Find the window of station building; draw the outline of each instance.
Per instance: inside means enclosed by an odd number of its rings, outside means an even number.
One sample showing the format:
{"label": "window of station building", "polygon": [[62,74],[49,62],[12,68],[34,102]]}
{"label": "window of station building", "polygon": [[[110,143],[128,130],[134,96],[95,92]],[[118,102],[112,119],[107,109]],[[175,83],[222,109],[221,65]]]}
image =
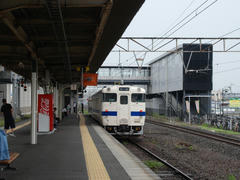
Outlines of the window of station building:
{"label": "window of station building", "polygon": [[128,96],[120,96],[120,104],[128,104]]}
{"label": "window of station building", "polygon": [[117,100],[117,94],[115,93],[103,93],[103,102],[116,102]]}
{"label": "window of station building", "polygon": [[131,96],[131,101],[134,102],[145,102],[145,94],[135,93],[134,92]]}

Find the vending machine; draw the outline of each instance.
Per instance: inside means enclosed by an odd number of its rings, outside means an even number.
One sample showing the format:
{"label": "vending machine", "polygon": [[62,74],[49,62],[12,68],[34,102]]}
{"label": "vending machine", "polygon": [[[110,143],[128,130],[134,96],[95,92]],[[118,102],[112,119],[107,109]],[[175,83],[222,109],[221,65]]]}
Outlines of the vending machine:
{"label": "vending machine", "polygon": [[54,126],[53,111],[53,95],[51,94],[39,94],[38,97],[38,132],[48,132],[52,131]]}

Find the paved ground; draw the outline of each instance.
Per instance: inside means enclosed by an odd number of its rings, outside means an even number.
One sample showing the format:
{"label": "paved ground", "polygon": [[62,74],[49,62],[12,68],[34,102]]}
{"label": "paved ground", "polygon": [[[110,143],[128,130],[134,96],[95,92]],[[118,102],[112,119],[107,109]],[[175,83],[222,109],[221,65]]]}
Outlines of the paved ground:
{"label": "paved ground", "polygon": [[[13,162],[12,166],[17,168],[17,171],[5,171],[1,176],[7,180],[62,180],[87,179],[90,177],[94,177],[98,180],[98,174],[102,174],[101,168],[93,169],[99,161],[95,155],[99,153],[110,179],[118,180],[137,179],[160,179],[137,158],[133,155],[102,128],[96,124],[97,123],[87,116],[85,116],[85,121],[81,121],[81,127],[78,119],[75,115],[71,115],[65,118],[64,118],[57,128],[57,130],[54,134],[42,135],[38,135],[38,141],[37,145],[30,145],[30,124],[16,131],[16,137],[8,136],[8,140],[10,152],[17,152],[21,155]],[[95,147],[96,146],[98,153],[90,153]],[[89,141],[93,141],[94,146],[89,146]],[[83,130],[83,124],[85,127],[85,122],[87,126]],[[85,158],[84,152],[88,154]]]}
{"label": "paved ground", "polygon": [[[7,180],[43,180],[80,179],[88,179],[88,175],[84,155],[79,125],[79,121],[73,114],[64,119],[58,127],[56,133],[49,135],[38,135],[38,145],[30,145],[30,126],[25,127],[15,132],[16,137],[8,136],[9,148],[11,152],[19,152],[20,156],[14,161],[13,166],[17,168],[17,171],[5,171],[3,175]],[[127,174],[107,147],[91,126],[88,126],[89,131],[100,154],[111,179],[130,179]],[[91,125],[91,120],[88,118],[87,124]]]}
{"label": "paved ground", "polygon": [[73,116],[66,118],[58,128],[56,133],[49,135],[44,135],[38,136],[38,145],[30,145],[30,126],[25,127],[20,130],[16,131],[16,138],[8,136],[9,145],[10,151],[15,152],[19,152],[20,156],[13,164],[17,169],[17,171],[9,171],[5,173],[6,180],[25,180],[40,179],[38,180],[57,179],[59,180],[64,179],[88,179],[88,177],[84,159],[83,149],[82,145],[78,120]]}

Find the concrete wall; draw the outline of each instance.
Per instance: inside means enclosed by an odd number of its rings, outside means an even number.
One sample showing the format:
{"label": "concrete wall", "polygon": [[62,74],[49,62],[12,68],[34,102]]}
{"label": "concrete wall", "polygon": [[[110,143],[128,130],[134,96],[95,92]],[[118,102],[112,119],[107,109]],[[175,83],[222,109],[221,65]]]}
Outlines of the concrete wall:
{"label": "concrete wall", "polygon": [[165,104],[162,98],[158,97],[154,97],[156,98],[148,99],[146,101],[146,109],[147,115],[152,115],[156,114],[160,115],[161,113],[161,115],[165,113]]}
{"label": "concrete wall", "polygon": [[180,54],[181,53],[175,53],[169,55],[162,59],[151,64],[151,92],[149,92],[153,94],[156,93],[160,93],[168,91],[175,91],[182,90],[183,88],[183,67],[182,58]]}

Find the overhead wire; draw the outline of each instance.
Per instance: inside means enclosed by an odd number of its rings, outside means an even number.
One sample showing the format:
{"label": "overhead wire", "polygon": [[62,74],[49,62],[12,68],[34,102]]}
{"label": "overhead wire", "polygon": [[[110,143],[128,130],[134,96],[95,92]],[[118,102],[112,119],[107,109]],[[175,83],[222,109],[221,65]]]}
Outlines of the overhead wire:
{"label": "overhead wire", "polygon": [[[169,34],[166,38],[170,37],[170,36],[182,28],[187,24],[190,22],[199,15],[209,8],[219,0],[216,0],[210,4],[206,7],[201,10],[200,12],[195,12],[198,10],[205,4],[209,1],[207,0],[206,0],[193,11],[189,14],[186,16],[185,17],[185,18],[178,23],[172,28],[167,33],[169,32],[183,22],[194,13],[196,14],[186,22],[179,27]],[[164,40],[164,38],[162,41],[157,44],[158,45]],[[165,32],[165,34],[163,36],[167,34]],[[132,59],[131,57],[130,59]],[[131,65],[130,63],[129,65]]]}
{"label": "overhead wire", "polygon": [[[198,15],[198,13],[196,13],[198,10],[199,9],[205,4],[209,1],[207,0],[201,4],[194,10],[186,16],[182,20],[169,30],[160,37],[164,37],[166,35],[179,25],[183,22],[194,13],[195,13],[195,16],[192,17],[194,17]],[[167,38],[171,36],[171,35],[177,31],[186,24],[182,24],[184,25],[180,26],[180,28],[176,30],[166,37]],[[161,40],[155,47],[165,40],[165,38]],[[190,21],[186,22],[187,23]]]}
{"label": "overhead wire", "polygon": [[[174,25],[185,13],[192,5],[196,0],[192,0],[188,6],[187,5],[187,9],[186,7],[183,12],[180,14],[178,18],[176,18],[174,22],[169,25],[166,29],[168,29],[172,27],[170,26],[176,26]],[[160,33],[162,34],[164,33]],[[166,31],[167,31],[168,30],[166,30]],[[164,35],[162,35],[162,36],[163,36]]]}
{"label": "overhead wire", "polygon": [[237,31],[240,30],[240,26],[239,28],[237,28],[233,30],[232,31],[225,34],[220,37],[224,37]]}
{"label": "overhead wire", "polygon": [[[179,27],[167,36],[166,38],[170,37],[170,36],[179,30],[191,21],[195,18],[200,14],[210,7],[218,1],[219,0],[216,0],[209,5],[199,12],[197,13],[191,18],[186,22]],[[158,45],[161,43],[156,44]],[[163,38],[162,42],[164,40]]]}
{"label": "overhead wire", "polygon": [[[234,68],[226,70],[214,72],[214,74],[218,74],[227,72],[232,71],[239,70],[240,68],[240,67],[236,67],[238,68]],[[239,30],[240,30],[240,26],[239,28],[237,28],[229,32],[224,34],[225,35],[223,35],[218,38],[222,38],[235,32]],[[217,66],[222,64],[226,64],[239,63],[240,61],[240,60],[235,60],[237,61],[232,61],[221,63],[216,63],[215,65]],[[213,41],[212,39],[211,41],[207,42],[209,43]]]}
{"label": "overhead wire", "polygon": [[[175,24],[173,27],[173,28],[170,29],[171,31],[176,26],[175,22],[177,22],[184,14],[192,5],[196,0],[192,0],[188,6],[186,7],[188,8],[185,8],[178,18],[170,25],[169,24],[169,28],[174,24]],[[206,0],[206,1],[196,8],[192,13],[193,13],[208,1],[209,0]],[[124,61],[127,62],[131,59],[135,57],[136,56],[133,56],[129,58]],[[167,33],[170,31],[168,30],[166,33],[160,33],[163,34],[159,37],[162,37]],[[152,46],[151,45],[151,44],[147,46],[148,47]],[[158,40],[154,42],[155,44]],[[185,20],[186,16],[185,18],[182,20]],[[179,24],[178,22],[177,24]],[[131,64],[133,64],[132,62]]]}
{"label": "overhead wire", "polygon": [[[221,38],[226,37],[226,36],[231,34],[239,30],[240,30],[240,26],[239,28],[237,28],[225,34],[218,37],[219,38]],[[211,40],[206,43],[210,43],[214,41],[215,40]]]}
{"label": "overhead wire", "polygon": [[236,70],[240,70],[240,67],[236,67],[236,68],[229,69],[221,71],[214,72],[214,74],[224,73],[227,72]]}
{"label": "overhead wire", "polygon": [[218,65],[226,64],[239,63],[240,63],[240,60],[235,60],[237,61],[232,61],[220,63],[213,64],[215,65],[219,66]]}

